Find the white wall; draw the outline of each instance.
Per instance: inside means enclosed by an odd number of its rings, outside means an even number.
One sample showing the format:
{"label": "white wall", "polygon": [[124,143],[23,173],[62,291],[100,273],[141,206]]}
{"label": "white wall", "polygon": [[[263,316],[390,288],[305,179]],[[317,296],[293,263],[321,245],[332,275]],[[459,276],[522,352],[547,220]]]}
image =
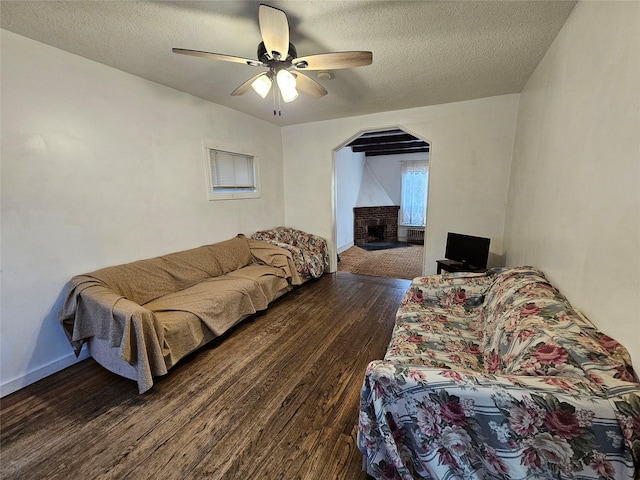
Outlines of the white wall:
{"label": "white wall", "polygon": [[[199,246],[284,223],[282,155],[279,127],[2,30],[2,145],[1,155],[2,235],[1,362],[0,379],[3,395],[74,362],[71,349],[56,319],[65,285],[72,276],[106,266]],[[261,168],[262,197],[258,199],[209,202],[205,190],[203,142],[205,138],[224,149],[258,155]]]}
{"label": "white wall", "polygon": [[[429,142],[432,148],[430,156],[430,178],[428,207],[429,225],[426,236],[425,273],[436,273],[435,261],[443,257],[447,231],[457,231],[492,238],[490,264],[501,264],[505,209],[519,95],[515,94],[469,101],[282,127],[284,168],[286,224],[327,237],[334,253],[336,246],[332,222],[333,192],[332,151],[364,131],[399,127]],[[334,256],[332,270],[336,268]]]}
{"label": "white wall", "polygon": [[336,218],[338,254],[354,245],[354,222],[353,209],[356,205],[359,193],[365,159],[364,153],[353,153],[348,146],[337,151],[335,159],[336,165],[337,214]]}
{"label": "white wall", "polygon": [[401,165],[399,155],[391,156],[375,156],[366,159],[366,163],[373,175],[377,180],[389,198],[392,205],[400,205],[401,197],[400,191],[401,189]]}
{"label": "white wall", "polygon": [[584,313],[606,333],[620,341],[630,350],[637,370],[640,363],[640,2],[579,2],[524,89],[521,95],[505,232],[508,265],[532,264],[541,268],[569,299],[573,305]]}

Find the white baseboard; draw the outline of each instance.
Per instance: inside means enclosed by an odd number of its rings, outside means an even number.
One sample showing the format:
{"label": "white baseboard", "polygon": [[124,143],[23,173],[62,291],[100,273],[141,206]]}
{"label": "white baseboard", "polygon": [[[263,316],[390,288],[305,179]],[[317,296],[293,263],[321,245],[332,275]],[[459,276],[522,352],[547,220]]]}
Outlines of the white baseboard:
{"label": "white baseboard", "polygon": [[354,242],[353,241],[349,243],[342,246],[337,249],[337,253],[339,254],[345,251],[354,246]]}
{"label": "white baseboard", "polygon": [[84,347],[77,359],[74,354],[68,355],[13,380],[4,383],[0,385],[0,398],[8,395],[59,371],[89,357],[89,354]]}

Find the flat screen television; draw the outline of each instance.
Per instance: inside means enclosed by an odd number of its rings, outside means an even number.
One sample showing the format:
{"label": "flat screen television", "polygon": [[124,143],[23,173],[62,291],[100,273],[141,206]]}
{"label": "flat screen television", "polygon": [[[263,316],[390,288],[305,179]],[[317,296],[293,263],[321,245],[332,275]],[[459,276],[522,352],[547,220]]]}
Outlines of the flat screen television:
{"label": "flat screen television", "polygon": [[480,268],[486,268],[488,259],[490,242],[489,238],[480,237],[449,232],[447,238],[445,257],[450,260],[458,261],[464,264]]}

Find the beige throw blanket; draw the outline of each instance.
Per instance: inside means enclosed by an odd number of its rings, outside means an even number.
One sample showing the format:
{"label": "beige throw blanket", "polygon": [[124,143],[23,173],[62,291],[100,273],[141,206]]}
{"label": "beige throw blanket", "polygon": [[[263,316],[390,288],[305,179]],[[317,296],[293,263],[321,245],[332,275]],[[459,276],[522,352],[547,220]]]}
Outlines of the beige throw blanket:
{"label": "beige throw blanket", "polygon": [[164,340],[164,331],[153,312],[115,293],[103,282],[88,275],[73,277],[71,287],[60,314],[60,321],[76,355],[79,355],[82,345],[91,337],[107,339],[112,347],[118,347],[120,358],[136,367],[140,394],[149,389],[153,384],[153,375],[163,375],[167,373],[163,352]]}
{"label": "beige throw blanket", "polygon": [[[168,370],[166,359],[171,355],[164,337],[164,328],[155,313],[164,311],[187,312],[196,316],[216,335],[220,335],[245,317],[266,308],[271,301],[289,287],[289,282],[294,285],[302,283],[295,268],[289,252],[266,242],[248,239],[254,263],[219,276],[208,278],[186,288],[160,296],[140,305],[128,299],[106,282],[110,277],[103,279],[100,271],[74,277],[70,283],[70,289],[59,316],[60,322],[77,356],[86,341],[92,337],[108,339],[111,346],[119,349],[119,357],[136,368],[139,393],[147,391],[153,384],[153,376],[165,375]],[[135,277],[137,281],[148,272],[150,260],[125,265],[120,272]],[[122,284],[127,279],[120,275],[118,282]],[[246,239],[233,239],[235,245]],[[149,275],[149,279],[152,283],[155,275]],[[109,267],[110,272],[119,267]]]}
{"label": "beige throw blanket", "polygon": [[303,282],[298,272],[295,267],[291,252],[265,241],[252,239],[248,239],[248,241],[254,261],[263,265],[269,265],[281,269],[286,278],[291,278],[291,285],[301,285]]}
{"label": "beige throw blanket", "polygon": [[269,300],[262,290],[255,281],[241,278],[236,278],[225,275],[203,281],[187,289],[163,296],[144,305],[145,308],[154,312],[173,311],[189,312],[198,317],[212,332],[218,336],[222,334],[241,319],[256,312],[267,308]]}

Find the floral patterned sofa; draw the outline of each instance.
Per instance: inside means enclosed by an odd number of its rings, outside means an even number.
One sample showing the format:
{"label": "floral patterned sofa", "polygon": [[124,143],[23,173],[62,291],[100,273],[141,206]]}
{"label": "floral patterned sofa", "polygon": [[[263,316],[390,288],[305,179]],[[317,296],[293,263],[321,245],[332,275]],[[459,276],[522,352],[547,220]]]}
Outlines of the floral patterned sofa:
{"label": "floral patterned sofa", "polygon": [[490,270],[485,274],[456,274],[427,276],[414,279],[399,308],[389,348],[384,359],[369,364],[361,394],[358,446],[363,454],[365,471],[377,479],[546,479],[637,478],[640,473],[640,384],[634,383],[628,352],[618,343],[599,331],[558,292],[539,270],[528,267]]}
{"label": "floral patterned sofa", "polygon": [[253,239],[265,241],[285,249],[291,252],[295,266],[303,282],[313,278],[319,278],[328,267],[329,263],[327,244],[324,238],[292,228],[283,226],[280,226],[269,230],[259,231],[252,235]]}

